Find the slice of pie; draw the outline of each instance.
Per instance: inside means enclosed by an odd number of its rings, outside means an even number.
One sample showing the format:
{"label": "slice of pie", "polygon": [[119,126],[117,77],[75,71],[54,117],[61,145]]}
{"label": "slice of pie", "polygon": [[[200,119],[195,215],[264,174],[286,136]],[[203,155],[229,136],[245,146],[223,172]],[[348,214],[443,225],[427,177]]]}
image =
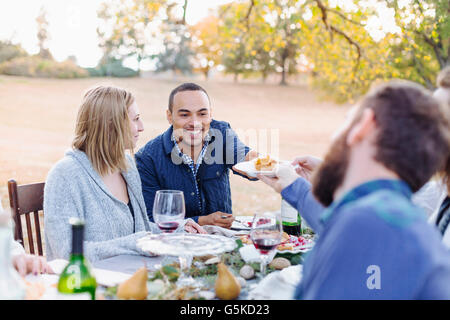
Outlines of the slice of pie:
{"label": "slice of pie", "polygon": [[257,158],[255,162],[255,169],[258,171],[273,171],[277,163],[277,161],[273,159],[272,160],[268,154],[266,157],[261,158]]}

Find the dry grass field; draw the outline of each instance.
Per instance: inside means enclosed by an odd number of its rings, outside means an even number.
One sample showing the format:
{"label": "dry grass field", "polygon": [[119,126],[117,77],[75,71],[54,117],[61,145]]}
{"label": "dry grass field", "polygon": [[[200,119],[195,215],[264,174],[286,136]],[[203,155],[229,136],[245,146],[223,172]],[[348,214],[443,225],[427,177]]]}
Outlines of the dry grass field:
{"label": "dry grass field", "polygon": [[[88,88],[100,83],[106,83],[128,88],[135,93],[144,123],[145,130],[141,135],[138,148],[168,128],[165,113],[169,93],[176,86],[181,83],[181,79],[173,80],[150,78],[132,79],[117,79],[95,78],[76,80],[36,79],[0,76],[0,194],[3,206],[8,208],[7,181],[13,177],[19,184],[44,181],[49,170],[56,161],[63,157],[64,151],[70,147],[72,138],[77,110],[84,91]],[[279,158],[289,160],[298,155],[310,154],[320,156],[326,151],[332,133],[343,121],[349,106],[337,106],[331,103],[318,101],[313,93],[303,86],[282,87],[271,84],[257,84],[253,83],[237,84],[219,80],[210,82],[195,81],[206,89],[211,97],[213,114],[214,119],[228,121],[234,129],[240,131],[271,129],[279,130]],[[233,213],[237,215],[248,215],[257,210],[274,210],[280,208],[280,197],[261,182],[251,182],[231,174]],[[251,141],[244,137],[243,141]]]}

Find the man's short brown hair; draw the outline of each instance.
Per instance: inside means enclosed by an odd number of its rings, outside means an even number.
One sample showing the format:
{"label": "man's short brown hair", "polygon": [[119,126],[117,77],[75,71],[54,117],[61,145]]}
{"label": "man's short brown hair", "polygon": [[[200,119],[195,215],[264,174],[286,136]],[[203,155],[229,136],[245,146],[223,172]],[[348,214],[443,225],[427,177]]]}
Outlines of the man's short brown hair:
{"label": "man's short brown hair", "polygon": [[450,91],[450,66],[448,66],[439,72],[439,73],[437,77],[437,86],[443,88],[449,89]]}
{"label": "man's short brown hair", "polygon": [[376,140],[376,152],[375,159],[389,169],[398,174],[400,178],[409,184],[414,193],[418,190],[438,171],[443,169],[450,151],[450,134],[448,110],[444,110],[430,92],[420,85],[407,81],[394,80],[377,87],[370,91],[363,99],[360,104],[359,115],[367,108],[371,108],[374,112],[378,133]]}

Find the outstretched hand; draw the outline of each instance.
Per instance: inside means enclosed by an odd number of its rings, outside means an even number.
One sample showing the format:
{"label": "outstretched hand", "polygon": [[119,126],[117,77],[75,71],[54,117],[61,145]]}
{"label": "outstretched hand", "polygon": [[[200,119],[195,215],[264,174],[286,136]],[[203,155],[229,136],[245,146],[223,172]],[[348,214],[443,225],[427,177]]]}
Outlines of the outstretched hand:
{"label": "outstretched hand", "polygon": [[296,157],[292,162],[293,167],[294,166],[297,173],[299,175],[307,180],[311,182],[311,177],[314,170],[321,164],[323,160],[319,158],[311,156],[306,156]]}
{"label": "outstretched hand", "polygon": [[259,174],[257,175],[258,179],[259,179],[274,189],[276,192],[281,193],[282,190],[294,182],[299,176],[294,168],[291,164],[285,163],[280,163],[276,172],[276,177],[274,178],[269,177]]}

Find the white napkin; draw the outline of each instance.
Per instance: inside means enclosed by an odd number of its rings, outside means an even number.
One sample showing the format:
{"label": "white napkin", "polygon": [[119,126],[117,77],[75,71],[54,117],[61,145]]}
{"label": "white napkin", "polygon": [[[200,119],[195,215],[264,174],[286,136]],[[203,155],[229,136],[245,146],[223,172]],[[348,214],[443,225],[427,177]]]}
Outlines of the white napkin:
{"label": "white napkin", "polygon": [[292,285],[297,286],[300,282],[302,277],[303,265],[295,265],[282,269],[280,272],[280,278],[285,282]]}
{"label": "white napkin", "polygon": [[95,277],[98,285],[99,284],[107,287],[111,286],[115,286],[129,279],[132,275],[124,273],[113,271],[102,269],[93,268],[93,272]]}
{"label": "white napkin", "polygon": [[292,300],[294,296],[295,290],[298,284],[301,280],[302,270],[303,265],[294,265],[286,268],[280,271],[275,271],[267,275],[254,289],[249,292],[248,298],[251,300]]}
{"label": "white napkin", "polygon": [[202,226],[207,233],[210,234],[215,234],[224,236],[228,237],[232,237],[240,235],[246,234],[249,232],[247,231],[236,231],[220,227],[221,226],[209,225],[206,225]]}
{"label": "white napkin", "polygon": [[[239,249],[239,252],[242,258],[246,263],[255,262],[260,262],[261,260],[260,254],[258,250],[252,245],[245,245]],[[273,250],[270,254],[269,256],[268,263],[270,263],[273,259],[276,254],[276,250]]]}

